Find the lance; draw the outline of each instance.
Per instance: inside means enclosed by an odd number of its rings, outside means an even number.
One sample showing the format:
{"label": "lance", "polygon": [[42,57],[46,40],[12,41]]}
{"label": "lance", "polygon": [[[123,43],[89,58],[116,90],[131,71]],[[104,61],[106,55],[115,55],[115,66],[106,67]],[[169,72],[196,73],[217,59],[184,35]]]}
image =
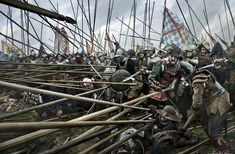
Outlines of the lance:
{"label": "lance", "polygon": [[[195,29],[192,18],[191,16],[191,20],[192,22],[195,35],[194,36],[190,28],[189,29],[189,25],[185,17],[182,9],[178,1],[179,0],[176,0],[178,7],[180,10],[182,16],[187,26],[189,32],[196,40],[202,44],[199,40],[198,38],[197,40]],[[188,9],[189,7],[189,1],[188,3]],[[191,15],[191,12],[189,8],[190,13]]]}
{"label": "lance", "polygon": [[223,29],[221,20],[220,13],[218,13],[218,15],[220,23],[221,31],[223,36],[223,40],[225,40],[225,37]]}
{"label": "lance", "polygon": [[88,153],[99,146],[101,146],[101,145],[106,143],[111,140],[115,137],[122,133],[123,132],[129,129],[130,127],[131,129],[130,125],[129,127],[127,127],[120,129],[117,131],[113,133],[107,137],[96,143],[88,148],[81,152],[80,153],[80,154],[84,154]]}
{"label": "lance", "polygon": [[91,126],[108,125],[121,125],[125,124],[144,123],[150,123],[154,121],[152,120],[118,120],[114,121],[88,121],[70,122],[71,123],[65,122],[22,122],[12,123],[14,122],[9,123],[3,122],[5,123],[0,123],[0,132],[16,131],[23,130],[30,130],[35,129],[33,130],[44,129],[51,129],[64,128],[83,127]]}
{"label": "lance", "polygon": [[[47,18],[42,18],[41,16],[41,18],[47,22],[50,26],[50,27],[56,31],[70,42],[73,46],[74,48],[75,46],[78,50],[78,48],[75,44],[75,43],[72,43],[67,37],[68,36],[66,36],[62,33],[60,32],[62,31],[60,31],[48,22],[48,20],[45,20]],[[51,1],[52,0],[49,0],[49,2],[52,6],[54,8],[55,12],[59,13],[58,2],[57,4],[57,8],[55,7]],[[75,42],[75,39],[77,43],[78,41],[78,43],[80,46],[84,45],[80,43],[82,42],[79,42],[73,33],[70,29],[70,27],[69,29],[70,31],[73,36],[74,36],[74,40],[75,38],[74,42]],[[54,20],[58,25],[57,26],[58,28],[60,23],[58,21]],[[69,26],[64,22],[65,26],[64,27],[68,28]],[[37,6],[39,6],[37,2],[36,1],[36,0],[33,1],[35,2]]]}
{"label": "lance", "polygon": [[[149,43],[151,39],[151,28],[153,19],[153,15],[155,6],[155,1],[153,1],[152,8],[151,17],[150,15],[150,11],[149,13],[149,15],[150,19],[148,29],[149,27]],[[150,7],[150,4],[149,2],[149,6]],[[151,9],[149,8],[149,10]]]}
{"label": "lance", "polygon": [[[67,28],[71,33],[73,36],[73,38],[72,38],[68,36],[66,36],[62,33],[56,28],[51,24],[50,24],[46,18],[43,18],[41,15],[41,18],[49,24],[50,28],[52,28],[52,30],[56,31],[61,35],[66,38],[67,38],[67,39],[73,46],[74,48],[75,46],[78,50],[78,47],[74,44],[76,43],[74,43],[68,39],[68,38],[73,39],[74,41],[74,42],[76,41],[81,47],[82,45],[85,46],[85,45],[78,41],[77,38],[76,38],[74,33],[76,32],[74,31],[70,28],[69,27],[67,24],[68,23],[63,22],[65,23],[63,24],[53,19],[52,20],[56,22],[58,25],[62,25],[62,26]],[[58,7],[56,8],[51,1],[52,0],[49,0],[50,3],[56,12],[58,13]],[[34,0],[37,5],[38,6],[39,6],[35,0]],[[78,34],[80,37],[79,33]],[[76,25],[75,26],[76,28]]]}
{"label": "lance", "polygon": [[178,7],[184,20],[190,33],[191,33],[191,30],[185,17],[180,5],[178,1],[179,0],[176,0]]}
{"label": "lance", "polygon": [[13,46],[14,44],[13,38],[14,38],[13,34],[13,30],[12,17],[12,11],[9,5],[8,7],[9,15],[10,23],[11,35]]}
{"label": "lance", "polygon": [[[108,9],[107,17],[106,22],[105,35],[107,35],[109,33],[108,30],[109,16],[110,18],[111,6],[112,0],[109,0]],[[104,47],[106,50],[107,41],[105,41]]]}
{"label": "lance", "polygon": [[47,150],[40,153],[38,154],[55,154],[63,151],[70,148],[75,146],[76,145],[83,143],[92,139],[96,137],[100,136],[109,132],[113,130],[114,129],[119,128],[116,126],[111,126],[113,127],[109,127],[107,128],[96,132],[88,135],[84,137],[83,138],[72,142],[66,143],[62,145],[56,146],[58,147],[54,147],[51,149]]}
{"label": "lance", "polygon": [[14,0],[10,0],[12,1],[6,0],[1,0],[0,3],[8,5],[14,7],[25,10],[38,14],[40,14],[48,17],[53,18],[60,20],[65,21],[69,23],[74,24],[76,23],[76,21],[69,17],[54,13],[54,12],[38,7],[35,6],[30,4],[21,2],[22,1]]}
{"label": "lance", "polygon": [[119,34],[125,36],[138,38],[143,39],[149,39],[149,40],[154,41],[160,42],[161,41],[157,39],[153,39],[149,38],[151,39],[148,38],[145,38],[137,36],[129,35],[123,34]]}
{"label": "lance", "polygon": [[[23,17],[24,19],[23,10],[20,10],[21,22],[21,26],[24,27],[24,23],[23,20],[24,20]],[[21,42],[25,43],[25,37],[24,32],[21,28]],[[22,50],[25,51],[25,46],[26,45],[22,44]]]}
{"label": "lance", "polygon": [[[43,40],[41,39],[40,38],[35,29],[28,15],[28,19],[27,17],[29,23],[33,29],[34,32],[37,38],[37,40]],[[42,44],[55,54],[55,52],[51,49],[44,43],[42,43]],[[26,11],[25,14],[26,16]],[[41,42],[40,41],[40,43],[41,43]]]}
{"label": "lance", "polygon": [[[52,154],[60,152],[65,150],[76,146],[81,143],[80,141],[84,138],[85,138],[91,134],[93,134],[97,132],[98,130],[98,132],[103,130],[104,128],[104,126],[96,126],[92,128],[82,134],[81,134],[77,137],[74,139],[73,139],[67,143],[62,145],[46,151],[41,154]],[[125,115],[131,111],[130,109],[125,109],[125,110],[112,117],[105,121],[110,121],[115,120],[119,118],[120,118]],[[144,101],[139,101],[141,102],[136,103],[135,106],[140,104]],[[142,120],[147,119],[145,116],[143,119],[142,117]],[[93,146],[88,149],[92,149],[94,148]],[[126,127],[126,129],[124,128],[125,130],[129,128],[130,127]],[[136,117],[135,119],[137,119]]]}
{"label": "lance", "polygon": [[107,148],[98,153],[99,154],[105,154],[116,148],[127,141],[135,136],[139,133],[144,130],[149,126],[147,125],[145,125],[145,126],[141,128],[135,132],[127,136],[126,136],[121,140],[117,142],[116,142]]}
{"label": "lance", "polygon": [[225,0],[225,3],[227,4],[227,8],[228,8],[233,24],[234,28],[235,31],[235,23],[232,12],[230,6],[229,1],[227,0]]}
{"label": "lance", "polygon": [[[53,101],[42,104],[32,107],[18,111],[12,113],[8,113],[0,116],[0,120],[2,120],[16,116],[27,113],[28,112],[38,109],[39,109],[49,106],[62,102],[64,102],[70,99],[64,98],[61,99],[58,99]],[[108,87],[104,87],[97,89],[81,93],[77,95],[73,95],[76,96],[84,96],[90,94],[106,89]]]}
{"label": "lance", "polygon": [[121,42],[121,35],[122,37],[121,33],[122,35],[123,23],[122,22],[124,21],[124,17],[122,15],[122,19],[121,26],[119,36],[119,42]]}
{"label": "lance", "polygon": [[[144,41],[151,45],[150,41],[149,43],[148,40],[144,39],[140,34],[135,31],[134,30],[135,34],[136,34],[140,37],[142,37]],[[123,23],[124,25],[133,31],[133,29],[124,22]],[[121,22],[122,22],[117,16],[116,18]]]}
{"label": "lance", "polygon": [[[53,29],[57,31],[63,36],[66,38],[66,36],[62,33],[59,31],[58,30],[58,29],[53,26],[47,19],[41,16],[40,17],[46,21]],[[90,62],[88,62],[89,65],[100,78],[102,79],[102,76],[100,74],[100,72],[99,74],[93,66],[92,66]],[[77,48],[78,48],[75,44],[68,39],[68,41],[72,44]],[[33,1],[37,4],[37,5],[38,7],[38,3],[36,1],[36,0]],[[87,58],[89,57],[85,54],[85,55]],[[51,2],[52,6],[53,6],[53,5]]]}
{"label": "lance", "polygon": [[[127,127],[122,129],[121,129],[115,132],[103,139],[93,145],[85,150],[81,152],[80,153],[80,154],[84,154],[88,153],[92,150],[101,145],[107,143],[107,141],[111,141],[110,140],[123,132],[128,129],[132,127]],[[144,117],[144,118],[141,119],[146,119],[149,117],[147,116]]]}
{"label": "lance", "polygon": [[2,85],[2,86],[15,89],[24,90],[36,93],[48,95],[59,97],[69,98],[70,99],[82,101],[94,103],[98,103],[107,105],[120,106],[118,107],[131,108],[141,110],[146,110],[148,111],[149,109],[139,107],[135,107],[122,104],[114,103],[106,101],[98,100],[90,98],[81,97],[79,96],[75,96],[67,94],[56,92],[50,91],[48,90],[38,89],[30,87],[17,84],[5,82],[4,81],[0,81],[0,85]]}
{"label": "lance", "polygon": [[[75,20],[77,20],[78,14],[78,7],[77,5],[77,9],[75,14],[74,6],[72,2],[72,0],[70,0],[71,7],[73,12],[73,17],[74,15]],[[73,38],[74,42],[72,43],[75,43],[76,37],[75,36],[75,32],[74,35],[74,40]],[[77,29],[76,25],[74,28],[74,31],[78,30]],[[74,50],[75,48],[73,45],[73,53],[74,55]],[[81,35],[80,37],[80,41],[82,41]]]}
{"label": "lance", "polygon": [[137,17],[136,18],[137,20],[144,24],[149,28],[153,31],[151,32],[154,32],[155,34],[162,35],[154,29],[149,25],[148,25],[142,21],[142,20]]}
{"label": "lance", "polygon": [[17,83],[22,82],[32,84],[42,85],[47,86],[53,87],[64,88],[69,89],[82,90],[85,91],[90,89],[81,88],[71,87],[68,85],[65,86],[52,84],[48,83],[38,82],[33,82],[21,79],[22,80],[16,79],[2,78],[0,76],[0,79],[7,81],[16,82]]}
{"label": "lance", "polygon": [[[188,7],[189,14],[190,16],[191,22],[193,29],[195,37],[196,38],[197,38],[196,29],[195,31],[194,21],[193,20],[191,11],[189,5],[189,1],[187,5]],[[187,0],[187,1],[188,1],[189,0]]]}
{"label": "lance", "polygon": [[[42,41],[33,35],[32,34],[22,27],[20,27],[22,26],[18,24],[18,23],[11,19],[4,13],[0,10],[0,13],[9,19],[15,24],[23,30],[27,32],[27,34],[29,34],[31,36],[36,40],[40,42],[41,44],[45,45]],[[55,52],[51,50],[51,49],[46,46],[46,47],[54,53]],[[28,46],[29,46],[29,45],[28,44]]]}
{"label": "lance", "polygon": [[215,34],[224,45],[228,48],[229,47],[227,42],[221,38],[218,34],[215,33]]}
{"label": "lance", "polygon": [[[80,81],[68,80],[43,80],[37,79],[33,81],[37,82],[42,81],[46,82],[61,83],[84,83],[99,84],[106,84],[121,85],[128,85],[135,86],[138,84],[134,83],[123,83],[128,80],[126,80],[123,82],[102,82],[104,81],[100,82],[93,81],[91,82]],[[132,78],[134,77],[133,75]],[[139,72],[138,73],[139,75]]]}
{"label": "lance", "polygon": [[[144,17],[143,22],[146,23],[147,17],[147,6],[148,0],[146,0],[145,5],[144,13]],[[146,38],[146,28],[145,24],[143,24],[143,28],[142,37],[145,38]],[[143,39],[142,41],[142,45],[145,49],[145,39]],[[134,28],[133,31],[132,29],[133,33],[135,32]]]}
{"label": "lance", "polygon": [[[0,143],[0,150],[2,150],[10,148],[15,146],[32,140],[47,135],[56,131],[58,131],[58,129],[50,129],[48,130],[41,130],[34,132],[33,132],[29,134],[23,135],[13,139]],[[119,107],[115,106],[116,107],[111,107],[95,112],[88,115],[83,116],[69,121],[67,122],[74,122],[82,120],[88,120],[92,118],[100,116],[119,109]],[[135,99],[124,103],[122,104],[129,105],[139,101],[143,100],[157,94],[159,92],[154,92],[156,93],[149,94]]]}
{"label": "lance", "polygon": [[232,42],[230,28],[228,18],[227,11],[226,2],[224,0],[224,5],[226,17],[227,25],[229,37],[229,41]]}
{"label": "lance", "polygon": [[214,37],[209,34],[211,33],[208,33],[208,32],[205,27],[204,27],[202,23],[198,17],[195,12],[190,5],[187,0],[185,0],[189,7],[192,12],[202,27],[206,33],[210,38],[213,42],[214,43],[217,41],[213,38]]}
{"label": "lance", "polygon": [[[15,46],[18,50],[21,51],[21,53],[26,56],[26,54],[22,51],[22,49],[19,48],[20,48],[13,44],[13,42],[11,40],[13,40],[13,38],[10,38],[9,36],[5,35],[0,32],[0,35],[4,36],[9,42],[11,42],[13,46]],[[18,41],[18,40],[14,39],[14,41],[22,44],[28,46],[27,44],[23,43],[21,41]],[[34,49],[39,50],[38,49],[33,47]],[[10,40],[10,39],[12,39]]]}
{"label": "lance", "polygon": [[[131,18],[134,6],[132,4],[131,12],[130,13],[129,22],[128,23],[126,36],[124,45],[124,49],[126,49],[127,40],[127,36],[129,32],[130,27],[129,29],[130,26]],[[124,22],[120,22],[123,23],[124,25]]]}
{"label": "lance", "polygon": [[207,13],[207,10],[205,0],[203,0],[204,8],[203,13],[207,24],[208,30],[211,36],[212,36],[212,33],[210,28],[209,21]]}
{"label": "lance", "polygon": [[[83,18],[84,16],[87,23],[88,25],[89,30],[90,29],[92,29],[91,25],[89,23],[88,19],[84,10],[83,1],[83,0],[82,1],[82,6],[79,1],[80,0],[77,0],[78,6],[79,6],[81,10],[83,15],[82,14],[82,30],[79,29],[77,25],[76,25],[78,29],[82,32],[82,37],[85,38],[83,36],[83,32],[85,35],[86,33],[85,34],[84,32],[84,30],[83,27],[84,29],[83,24],[84,24],[83,20],[84,18]],[[99,43],[95,34],[94,37],[96,41],[96,42],[98,45],[99,46],[95,45],[99,48],[100,45],[104,51],[106,51],[105,47],[102,47]]]}
{"label": "lance", "polygon": [[[136,0],[133,1],[134,5],[133,3],[134,8],[133,15],[134,16],[133,21],[133,36],[135,36],[135,33],[134,33],[136,26],[136,13],[137,5]],[[135,37],[132,37],[132,44],[133,48],[131,49],[136,50],[134,49],[135,45]]]}
{"label": "lance", "polygon": [[[85,65],[69,64],[63,64],[59,65],[57,64],[53,64],[37,63],[30,63],[14,62],[8,62],[0,61],[0,64],[4,64],[19,65],[26,65],[41,66],[50,66],[65,67],[90,67],[89,65]],[[106,67],[110,68],[114,68],[117,66],[106,66],[96,65],[92,65],[95,67],[102,67],[100,68],[105,67],[106,69]]]}
{"label": "lance", "polygon": [[63,73],[78,74],[91,74],[93,75],[98,73],[104,75],[110,75],[113,73],[100,72],[96,72],[80,71],[74,71],[72,70],[66,71],[50,70],[40,70],[24,69],[19,69],[21,70],[17,69],[0,69],[0,71],[15,71],[30,72],[39,72],[54,73]]}
{"label": "lance", "polygon": [[[95,10],[94,10],[94,17],[93,17],[93,29],[92,29],[93,31],[92,31],[92,47],[91,48],[93,50],[93,44],[95,43],[93,42],[94,40],[93,40],[95,35],[96,15],[97,14],[98,0],[95,1]],[[98,40],[97,40],[98,41]],[[99,43],[99,42],[98,42]]]}

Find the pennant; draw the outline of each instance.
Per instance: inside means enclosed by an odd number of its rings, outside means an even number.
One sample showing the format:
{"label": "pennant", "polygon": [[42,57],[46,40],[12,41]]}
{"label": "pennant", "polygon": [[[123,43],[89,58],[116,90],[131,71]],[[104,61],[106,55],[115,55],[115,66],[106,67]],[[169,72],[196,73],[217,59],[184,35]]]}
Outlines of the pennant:
{"label": "pennant", "polygon": [[163,16],[163,23],[162,32],[161,43],[162,43],[168,46],[169,45],[174,44],[183,50],[187,49],[191,44],[195,42],[195,41],[192,35],[187,29],[184,25],[182,21],[180,20],[178,16],[173,13],[168,9],[165,6]]}

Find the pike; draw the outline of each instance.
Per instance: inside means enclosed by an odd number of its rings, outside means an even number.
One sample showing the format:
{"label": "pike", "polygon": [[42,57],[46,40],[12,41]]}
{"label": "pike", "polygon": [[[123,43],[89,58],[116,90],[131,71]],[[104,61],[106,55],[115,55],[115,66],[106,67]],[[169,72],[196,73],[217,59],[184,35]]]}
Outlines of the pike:
{"label": "pike", "polygon": [[229,47],[227,42],[221,38],[218,34],[215,33],[215,34],[224,45],[228,48]]}
{"label": "pike", "polygon": [[[147,6],[148,0],[146,0],[145,3],[144,16],[143,22],[146,23],[147,17]],[[143,28],[142,37],[145,38],[146,38],[146,26],[147,25],[143,24]],[[142,45],[145,49],[145,39],[143,39],[142,41]],[[133,33],[135,32],[134,28],[133,31],[132,29]]]}
{"label": "pike", "polygon": [[[125,36],[138,38],[143,39],[143,38],[144,37],[135,36],[131,35],[119,34]],[[149,38],[151,39],[147,38],[144,38],[144,39],[148,39],[153,41],[157,41],[160,42],[160,40],[158,39],[153,39]]]}
{"label": "pike", "polygon": [[[200,41],[196,36],[196,34],[195,30],[194,25],[193,26],[194,31],[195,35],[194,35],[189,27],[189,25],[186,19],[182,9],[178,1],[179,0],[176,0],[178,7],[185,22],[187,26],[189,32],[196,40],[202,44]],[[193,21],[191,17],[192,25],[193,23]],[[188,9],[189,7],[189,1],[188,3]],[[190,14],[191,16],[191,12],[189,8]]]}
{"label": "pike", "polygon": [[[135,34],[136,34],[140,37],[142,37],[144,41],[150,44],[152,44],[145,39],[138,33],[135,31],[134,30]],[[130,26],[128,26],[124,21],[123,23],[124,25],[133,31],[132,27],[131,29]],[[117,16],[116,18],[121,22],[122,22]]]}
{"label": "pike", "polygon": [[140,128],[140,129],[133,133],[127,136],[126,136],[121,140],[113,144],[100,152],[97,154],[105,154],[116,148],[133,137],[135,136],[142,131],[143,131],[149,126],[147,125],[144,126]]}
{"label": "pike", "polygon": [[[136,0],[134,0],[133,3],[134,8],[133,17],[134,15],[133,22],[133,36],[135,36],[135,33],[134,33],[136,26],[136,13],[137,5]],[[134,50],[135,46],[135,37],[133,37],[132,40],[132,47],[133,45],[132,49]]]}
{"label": "pike", "polygon": [[[98,130],[98,132],[104,129],[104,126],[96,126],[92,128],[85,132],[81,134],[77,137],[73,139],[67,143],[63,145],[56,147],[50,150],[46,151],[43,153],[41,154],[52,154],[63,151],[70,148],[77,146],[80,142],[78,142],[87,136],[90,136],[88,135],[93,134],[97,132]],[[125,109],[125,110],[110,118],[105,121],[110,121],[118,119],[125,115],[131,111],[131,109]],[[139,105],[144,102],[142,101],[135,103],[135,106]],[[94,146],[91,147],[87,149],[89,149],[89,150],[94,148]],[[146,118],[141,118],[144,119],[148,119]],[[86,151],[85,149],[84,153]],[[135,119],[137,119],[136,117]]]}
{"label": "pike", "polygon": [[[131,18],[134,6],[132,4],[131,12],[130,13],[129,22],[128,23],[126,36],[124,45],[124,49],[126,49],[127,40],[127,36],[129,32],[130,27],[129,29],[130,26]],[[120,22],[123,24],[124,24],[124,21]]]}
{"label": "pike", "polygon": [[234,28],[235,31],[235,23],[233,15],[231,10],[230,5],[228,0],[225,0],[225,2],[227,5],[228,11],[229,9],[230,16],[232,20]]}
{"label": "pike", "polygon": [[43,15],[48,17],[57,19],[63,21],[65,21],[72,24],[75,24],[76,22],[75,20],[69,17],[61,15],[62,14],[57,14],[51,11],[38,7],[35,6],[27,3],[24,3],[18,0],[1,0],[0,3],[11,6],[17,8],[29,11],[34,13]]}
{"label": "pike", "polygon": [[[28,46],[27,44],[23,43],[21,41],[9,37],[9,36],[5,35],[4,34],[0,32],[0,35],[4,36],[6,39],[7,40],[13,44],[13,42],[11,40],[14,40],[15,42],[20,43],[20,44]],[[26,56],[26,54],[22,51],[22,49],[18,48],[16,45],[12,45],[15,46],[17,49],[19,49],[19,51],[21,51],[22,54]],[[30,46],[31,48],[34,48],[35,50],[39,50],[37,48]],[[12,39],[10,40],[10,39]]]}
{"label": "pike", "polygon": [[69,99],[82,101],[94,103],[94,102],[96,103],[110,105],[122,107],[127,108],[137,109],[140,110],[144,110],[148,111],[149,109],[139,107],[135,107],[121,104],[108,102],[109,101],[103,101],[90,98],[83,97],[70,95],[68,94],[61,93],[47,90],[39,89],[34,88],[17,84],[5,82],[4,81],[0,81],[0,85],[4,86],[5,87],[16,89],[24,90],[36,93],[48,95],[60,97],[69,98]]}
{"label": "pike", "polygon": [[[2,150],[10,148],[15,146],[32,140],[46,135],[52,133],[56,131],[58,131],[58,129],[50,129],[48,130],[40,130],[32,133],[17,137],[18,138],[13,139],[0,143],[0,150]],[[95,112],[88,115],[83,116],[72,120],[68,121],[69,122],[73,121],[74,122],[81,120],[88,120],[95,117],[106,114],[119,109],[121,107],[114,106],[116,107],[111,107],[104,109],[100,111]],[[157,94],[159,92],[154,92],[154,93],[143,96],[127,102],[126,102],[122,104],[129,105],[130,105],[136,102],[141,101],[152,96]]]}
{"label": "pike", "polygon": [[192,34],[191,30],[187,21],[182,10],[180,5],[178,1],[179,0],[176,0],[178,7],[184,20],[190,33]]}
{"label": "pike", "polygon": [[[89,65],[85,65],[69,64],[63,64],[59,65],[57,64],[53,64],[37,63],[29,63],[13,62],[8,62],[0,61],[0,64],[6,64],[21,65],[26,65],[41,66],[50,66],[65,67],[90,67]],[[99,67],[103,68],[102,67],[114,68],[117,66],[106,66],[96,65],[92,65],[95,67]]]}
{"label": "pike", "polygon": [[229,37],[229,41],[232,42],[230,28],[228,19],[227,10],[226,4],[225,0],[224,1],[224,5],[226,17],[227,25]]}
{"label": "pike", "polygon": [[9,123],[5,122],[4,123],[0,123],[0,132],[6,132],[13,131],[26,130],[50,129],[65,128],[84,127],[90,126],[109,125],[121,125],[125,124],[125,125],[129,124],[142,123],[150,123],[154,121],[152,120],[118,120],[116,121],[87,121],[69,122],[71,123],[65,122],[20,122],[12,123],[14,122]]}
{"label": "pike", "polygon": [[[41,16],[40,17],[46,21],[53,29],[60,33],[60,34],[66,38],[66,36],[64,36],[65,35],[56,29],[58,28],[56,28],[45,18]],[[102,80],[102,76],[100,74],[100,72],[99,74],[93,66],[92,66],[90,62],[88,62],[89,65]],[[78,49],[78,47],[72,42],[68,39],[67,40]],[[36,1],[36,0],[33,1],[37,4],[37,5],[38,7],[38,3]],[[88,57],[86,54],[84,55],[87,57]],[[53,6],[53,5],[51,2],[52,6]]]}
{"label": "pike", "polygon": [[209,35],[211,34],[209,33],[208,32],[204,26],[203,25],[201,21],[198,17],[195,12],[190,5],[187,0],[185,0],[188,5],[188,6],[193,13],[196,18],[197,19],[199,23],[202,27],[208,36],[209,36],[213,43],[217,42],[216,41],[213,37],[214,36]]}
{"label": "pike", "polygon": [[218,13],[219,20],[220,22],[220,26],[223,37],[223,40],[225,40],[225,37],[223,29],[221,20],[220,13]]}
{"label": "pike", "polygon": [[[78,5],[80,8],[82,12],[83,16],[81,17],[85,17],[87,24],[88,24],[88,28],[91,29],[92,29],[91,25],[89,23],[88,19],[84,10],[83,1],[83,0],[82,1],[82,6],[79,1],[80,0],[77,0]],[[96,42],[98,45],[98,46],[96,45],[99,49],[99,47],[100,45],[101,46],[98,41],[96,35],[94,37],[96,41]],[[83,26],[83,19],[82,21],[82,31],[80,30],[82,32],[82,36],[84,39],[83,35],[84,31]],[[106,51],[105,47],[102,47],[101,50],[105,50]],[[77,27],[79,30],[78,26]]]}
{"label": "pike", "polygon": [[[32,34],[22,27],[20,26],[22,25],[20,25],[9,17],[4,13],[0,10],[0,13],[10,20],[15,24],[21,28],[23,30],[27,32],[27,34],[28,34],[33,37],[33,38],[41,43],[41,44],[45,45],[43,42]],[[54,53],[55,52],[51,50],[51,49],[46,46],[46,47]],[[29,45],[28,46],[29,48]]]}
{"label": "pike", "polygon": [[122,19],[121,26],[119,36],[119,42],[121,42],[121,35],[122,37],[121,33],[122,35],[123,23],[122,22],[124,21],[124,17],[122,15]]}
{"label": "pike", "polygon": [[[194,21],[193,20],[191,11],[189,5],[189,1],[188,4],[187,4],[190,17],[192,26],[193,28],[195,38],[197,38],[196,29],[195,31]],[[189,0],[187,0],[187,1],[188,1]]]}
{"label": "pike", "polygon": [[[142,20],[137,17],[136,18],[137,20],[144,24],[149,28],[153,31],[151,32],[154,32],[155,34],[162,35],[154,29],[149,25],[148,25],[142,21]],[[155,2],[155,1],[154,0],[154,2]]]}
{"label": "pike", "polygon": [[[58,99],[53,101],[42,104],[32,107],[18,111],[10,113],[5,114],[0,116],[0,120],[2,120],[16,116],[27,113],[28,112],[38,109],[39,109],[49,106],[62,102],[64,102],[70,99],[64,98],[61,99]],[[85,92],[75,95],[73,96],[83,96],[93,93],[106,89],[108,87],[104,87],[102,88],[101,88]]]}
{"label": "pike", "polygon": [[209,19],[208,18],[206,5],[205,0],[203,0],[204,8],[203,12],[204,14],[205,19],[207,23],[208,29],[211,36],[212,36],[212,34],[209,23]]}

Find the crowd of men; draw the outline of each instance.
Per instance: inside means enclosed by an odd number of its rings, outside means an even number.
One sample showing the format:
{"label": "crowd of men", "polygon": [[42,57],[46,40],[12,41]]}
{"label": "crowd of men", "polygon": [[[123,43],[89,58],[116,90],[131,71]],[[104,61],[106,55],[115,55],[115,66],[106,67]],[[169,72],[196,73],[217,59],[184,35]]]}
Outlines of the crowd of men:
{"label": "crowd of men", "polygon": [[[138,52],[131,49],[127,51],[120,47],[119,43],[115,43],[115,49],[109,52],[98,52],[94,54],[87,54],[82,50],[74,54],[60,54],[56,55],[50,54],[45,54],[37,55],[33,50],[30,56],[26,57],[21,57],[15,58],[15,61],[37,63],[58,64],[75,64],[79,65],[89,63],[93,65],[112,66],[116,66],[116,68],[106,68],[102,71],[114,74],[109,78],[103,79],[119,82],[118,77],[122,77],[125,73],[131,75],[131,81],[137,83],[137,86],[131,86],[122,92],[122,102],[134,99],[140,96],[140,94],[146,94],[157,93],[148,98],[143,106],[148,107],[155,116],[156,122],[149,126],[144,136],[139,136],[132,140],[133,145],[140,144],[143,146],[135,146],[134,150],[139,151],[143,151],[138,147],[146,147],[152,145],[152,153],[163,152],[167,153],[173,148],[179,146],[197,144],[197,139],[187,134],[188,127],[196,120],[200,120],[203,129],[210,139],[213,146],[220,152],[229,152],[229,147],[228,143],[223,136],[223,132],[228,114],[232,106],[231,102],[235,100],[234,96],[228,94],[235,89],[234,82],[235,84],[235,46],[233,44],[225,51],[220,43],[216,42],[211,49],[209,43],[192,44],[190,47],[183,51],[174,44],[166,46],[157,52],[154,48],[146,50],[142,47]],[[116,151],[117,153],[130,152],[134,148],[130,148],[129,141]],[[116,101],[111,93],[117,93],[114,88],[104,94],[108,95],[104,99],[110,101]],[[180,122],[185,123],[183,127],[179,127]],[[189,109],[192,114],[187,114]],[[90,81],[94,81],[90,77]]]}

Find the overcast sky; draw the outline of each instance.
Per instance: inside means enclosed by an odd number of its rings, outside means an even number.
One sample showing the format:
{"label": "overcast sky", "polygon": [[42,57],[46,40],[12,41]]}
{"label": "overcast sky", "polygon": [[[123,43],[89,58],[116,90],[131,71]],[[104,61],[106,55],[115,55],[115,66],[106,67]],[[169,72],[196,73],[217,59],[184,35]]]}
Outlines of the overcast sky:
{"label": "overcast sky", "polygon": [[[223,30],[225,35],[225,40],[230,43],[231,39],[229,38],[228,27],[225,11],[224,4],[224,0],[205,0],[207,8],[208,17],[211,30],[214,37],[216,38],[214,33],[218,34],[222,39],[223,37],[219,22],[218,13],[220,13],[221,17]],[[115,0],[114,5],[110,28],[111,28],[111,32],[119,41],[119,35],[121,26],[121,22],[116,19],[117,16],[120,20],[123,16],[125,24],[128,24],[131,10],[133,4],[133,0]],[[103,32],[105,30],[107,17],[109,0],[98,0],[98,4],[96,22],[96,26],[95,31],[97,37],[99,31]],[[153,16],[152,28],[158,32],[162,32],[162,18],[163,6],[164,0],[155,0],[155,4],[155,8]],[[51,0],[51,1],[55,7],[58,3],[59,13],[67,16],[74,17],[71,5],[69,0]],[[203,14],[204,5],[203,4],[203,0],[189,0],[189,3],[201,21],[206,28],[206,21]],[[44,26],[43,29],[42,41],[52,46],[53,47],[54,33],[51,29]],[[174,13],[183,21],[183,18],[175,0],[167,0],[166,6]],[[137,4],[136,16],[142,20],[144,19],[145,0],[136,0]],[[178,0],[186,18],[191,30],[193,30],[189,14],[188,7],[185,0]],[[193,20],[196,31],[196,34],[199,39],[201,39],[202,35],[206,37],[205,32],[202,27],[197,20],[193,14]],[[6,34],[7,28],[7,19],[0,13],[0,29],[1,33]],[[49,10],[54,10],[52,6],[48,0],[37,0],[39,6]],[[21,30],[15,25],[13,25],[13,35],[16,40],[21,40]],[[16,22],[20,24],[20,10],[12,8],[13,14],[13,18]],[[136,32],[142,35],[143,29],[143,24],[136,19]],[[232,39],[235,33],[230,14],[228,13],[229,26]],[[39,36],[41,32],[41,24],[36,21],[31,20]],[[82,14],[81,10],[82,9],[78,8],[78,18],[77,16],[78,27],[81,28]],[[30,36],[30,44],[35,47],[39,49],[39,42]],[[93,20],[95,0],[90,0],[91,6],[91,19]],[[235,8],[235,0],[229,0],[229,2],[234,16]],[[6,5],[0,4],[0,8],[4,13],[8,13],[8,8]],[[126,49],[129,49],[131,46],[132,37],[128,37]],[[151,33],[151,38],[154,39],[159,40],[160,36],[154,33]],[[43,21],[37,14],[30,13],[30,17],[31,16],[41,21]],[[77,0],[71,0],[76,11],[78,5]],[[88,24],[84,21],[84,30],[89,34]],[[124,47],[125,37],[122,35],[120,44]],[[126,35],[127,27],[123,25],[123,29],[122,33]],[[8,36],[12,36],[11,35],[10,25],[8,23]],[[142,44],[142,39],[136,38],[136,43]],[[84,4],[87,14],[87,1],[89,0],[84,0]],[[153,41],[154,46],[158,47],[159,42]],[[30,4],[36,5],[33,0],[29,0]],[[36,36],[31,27],[30,28],[30,32]],[[74,29],[73,25],[68,24],[70,28]],[[0,40],[5,40],[4,37],[0,36]],[[74,36],[67,30],[69,36]],[[56,23],[50,20],[53,25],[57,25]],[[132,31],[129,31],[129,35],[132,35]],[[81,40],[77,34],[77,40]],[[132,27],[133,23],[131,22],[130,26]],[[71,45],[70,47],[71,51],[73,48]],[[154,1],[154,0],[151,0],[151,4]],[[78,46],[78,43],[74,43]],[[21,46],[18,44],[19,48]]]}

